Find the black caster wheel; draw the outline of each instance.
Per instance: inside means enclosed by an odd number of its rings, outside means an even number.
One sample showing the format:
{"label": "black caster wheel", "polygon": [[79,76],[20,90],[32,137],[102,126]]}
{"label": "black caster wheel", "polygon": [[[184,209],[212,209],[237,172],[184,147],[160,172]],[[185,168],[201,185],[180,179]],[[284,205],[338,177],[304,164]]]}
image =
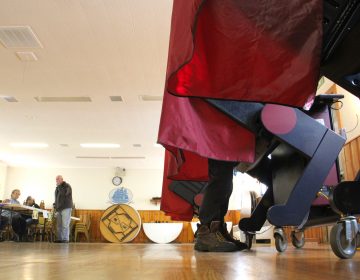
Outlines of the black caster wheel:
{"label": "black caster wheel", "polygon": [[282,252],[286,251],[288,244],[287,239],[285,235],[286,234],[281,234],[276,232],[274,235],[275,241],[275,245],[276,249],[278,252]]}
{"label": "black caster wheel", "polygon": [[337,223],[332,229],[330,235],[330,244],[333,251],[335,255],[342,259],[349,259],[353,257],[355,255],[357,246],[357,237],[353,238],[354,239],[348,240],[346,237],[346,232],[344,223]]}
{"label": "black caster wheel", "polygon": [[246,236],[245,242],[248,247],[249,251],[251,249],[252,245],[253,239],[255,235],[251,233],[245,233],[245,238]]}
{"label": "black caster wheel", "polygon": [[292,244],[294,247],[299,249],[303,247],[305,243],[305,239],[304,232],[302,231],[297,232],[293,231],[291,233],[291,240]]}

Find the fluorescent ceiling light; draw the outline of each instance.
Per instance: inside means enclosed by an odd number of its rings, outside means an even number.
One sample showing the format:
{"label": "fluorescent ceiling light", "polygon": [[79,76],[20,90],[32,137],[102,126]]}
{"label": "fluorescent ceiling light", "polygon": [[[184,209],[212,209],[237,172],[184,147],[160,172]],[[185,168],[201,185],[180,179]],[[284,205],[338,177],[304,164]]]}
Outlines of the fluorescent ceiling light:
{"label": "fluorescent ceiling light", "polygon": [[86,96],[67,96],[69,97],[62,96],[58,97],[52,96],[54,97],[46,96],[37,96],[33,98],[38,102],[92,102],[91,98]]}
{"label": "fluorescent ceiling light", "polygon": [[119,157],[103,156],[76,156],[77,159],[107,159],[111,160],[116,159],[145,159],[145,157],[141,156],[123,156]]}
{"label": "fluorescent ceiling light", "polygon": [[43,167],[47,165],[45,163],[26,155],[16,154],[0,153],[0,159],[8,165],[16,166],[33,167]]}
{"label": "fluorescent ceiling light", "polygon": [[122,102],[123,100],[124,99],[120,96],[110,96],[110,100],[114,102]]}
{"label": "fluorescent ceiling light", "polygon": [[119,144],[105,143],[83,143],[79,145],[83,148],[120,148],[120,145]]}
{"label": "fluorescent ceiling light", "polygon": [[162,144],[155,143],[154,146],[155,147],[159,148],[164,146],[160,145]]}
{"label": "fluorescent ceiling light", "polygon": [[10,146],[16,148],[47,148],[49,145],[45,143],[11,143]]}
{"label": "fluorescent ceiling light", "polygon": [[11,102],[18,102],[18,101],[15,97],[11,96],[0,96],[0,99],[1,97],[4,101]]}
{"label": "fluorescent ceiling light", "polygon": [[145,101],[162,101],[163,97],[164,96],[148,95],[140,95],[139,98],[140,100]]}
{"label": "fluorescent ceiling light", "polygon": [[35,53],[31,52],[26,52],[22,51],[20,52],[16,52],[16,54],[19,59],[19,60],[24,61],[37,61],[38,59]]}

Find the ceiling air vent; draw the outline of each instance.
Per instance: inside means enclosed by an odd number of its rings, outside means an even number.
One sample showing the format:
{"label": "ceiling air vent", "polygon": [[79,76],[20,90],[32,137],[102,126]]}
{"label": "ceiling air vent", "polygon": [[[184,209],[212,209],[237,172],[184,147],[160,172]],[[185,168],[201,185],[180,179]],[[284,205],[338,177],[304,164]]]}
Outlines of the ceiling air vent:
{"label": "ceiling air vent", "polygon": [[133,148],[134,147],[138,148],[142,146],[141,144],[133,144]]}
{"label": "ceiling air vent", "polygon": [[33,98],[38,102],[90,102],[92,101],[90,97],[69,97],[48,97],[38,96]]}
{"label": "ceiling air vent", "polygon": [[163,97],[162,96],[150,95],[140,95],[139,98],[141,101],[162,101]]}
{"label": "ceiling air vent", "polygon": [[110,100],[114,102],[122,102],[123,100],[121,96],[110,96]]}
{"label": "ceiling air vent", "polygon": [[0,41],[4,46],[6,48],[41,48],[43,47],[40,41],[36,35],[33,31],[30,26],[0,26]]}
{"label": "ceiling air vent", "polygon": [[15,97],[11,96],[1,96],[1,97],[4,101],[11,102],[18,102],[18,101]]}

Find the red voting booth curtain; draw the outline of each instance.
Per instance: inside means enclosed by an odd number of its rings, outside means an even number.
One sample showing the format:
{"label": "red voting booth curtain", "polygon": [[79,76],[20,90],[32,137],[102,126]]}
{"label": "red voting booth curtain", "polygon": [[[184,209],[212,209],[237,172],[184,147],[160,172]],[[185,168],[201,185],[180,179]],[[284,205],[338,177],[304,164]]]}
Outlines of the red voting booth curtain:
{"label": "red voting booth curtain", "polygon": [[255,136],[206,102],[205,98],[210,98],[282,104],[292,106],[301,107],[312,100],[315,94],[318,79],[322,38],[322,0],[254,0],[250,1],[228,0],[174,0],[171,28],[165,91],[158,140],[167,150],[166,155],[161,209],[176,219],[190,219],[192,212],[191,207],[179,197],[169,192],[168,187],[171,180],[207,180],[207,158],[234,161],[252,162],[254,158]]}

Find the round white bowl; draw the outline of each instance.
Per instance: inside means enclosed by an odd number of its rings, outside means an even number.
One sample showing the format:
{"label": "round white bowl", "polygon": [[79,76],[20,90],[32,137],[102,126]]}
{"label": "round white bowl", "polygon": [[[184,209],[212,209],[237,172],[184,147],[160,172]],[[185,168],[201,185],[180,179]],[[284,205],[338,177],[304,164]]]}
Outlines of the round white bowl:
{"label": "round white bowl", "polygon": [[146,236],[152,241],[156,243],[164,244],[165,243],[169,243],[173,241],[179,236],[181,232],[183,227],[183,223],[143,223],[143,228]]}

